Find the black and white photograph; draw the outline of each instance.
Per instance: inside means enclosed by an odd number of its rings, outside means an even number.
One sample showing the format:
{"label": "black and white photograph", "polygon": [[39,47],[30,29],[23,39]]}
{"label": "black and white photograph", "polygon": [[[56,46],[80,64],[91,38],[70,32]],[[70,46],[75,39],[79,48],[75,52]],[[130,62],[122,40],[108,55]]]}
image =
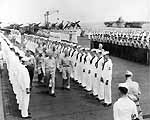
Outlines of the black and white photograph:
{"label": "black and white photograph", "polygon": [[0,0],[0,120],[150,120],[150,0]]}

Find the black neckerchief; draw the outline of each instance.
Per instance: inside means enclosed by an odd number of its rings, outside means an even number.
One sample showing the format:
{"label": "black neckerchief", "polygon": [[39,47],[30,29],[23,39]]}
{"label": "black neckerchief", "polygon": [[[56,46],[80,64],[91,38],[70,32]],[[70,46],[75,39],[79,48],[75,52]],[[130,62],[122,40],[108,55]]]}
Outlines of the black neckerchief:
{"label": "black neckerchief", "polygon": [[69,57],[71,54],[71,52],[72,48],[70,48],[69,53]]}
{"label": "black neckerchief", "polygon": [[102,70],[104,70],[104,67],[107,61],[108,63],[108,60],[107,60],[103,62],[105,63],[102,64]]}
{"label": "black neckerchief", "polygon": [[71,55],[71,58],[73,56],[76,50],[74,50]]}
{"label": "black neckerchief", "polygon": [[63,53],[65,49],[65,46],[62,51]]}
{"label": "black neckerchief", "polygon": [[95,56],[90,60],[90,64],[92,64],[93,59],[97,56]]}
{"label": "black neckerchief", "polygon": [[87,54],[84,58],[84,65],[87,61],[87,59],[86,59],[88,55]]}
{"label": "black neckerchief", "polygon": [[79,52],[76,57],[76,60],[78,60],[79,54]]}
{"label": "black neckerchief", "polygon": [[82,62],[82,58],[84,54],[80,53],[82,54],[80,57],[80,62]]}
{"label": "black neckerchief", "polygon": [[95,67],[98,68],[98,64],[99,60],[103,57],[100,57],[95,64]]}

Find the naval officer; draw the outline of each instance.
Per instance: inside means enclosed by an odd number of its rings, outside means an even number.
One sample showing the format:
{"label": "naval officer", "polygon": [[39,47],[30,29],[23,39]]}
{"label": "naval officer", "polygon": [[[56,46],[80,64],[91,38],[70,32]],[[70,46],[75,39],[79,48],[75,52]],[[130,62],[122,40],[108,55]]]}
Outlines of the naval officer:
{"label": "naval officer", "polygon": [[132,80],[133,74],[132,72],[127,70],[125,74],[126,80],[125,84],[126,83],[128,87],[128,97],[133,101],[134,101],[137,107],[138,113],[138,118],[141,120],[143,120],[142,109],[141,111],[140,103],[139,102],[141,93],[140,88],[138,83]]}
{"label": "naval officer", "polygon": [[68,51],[66,49],[65,54],[61,61],[62,71],[63,85],[62,84],[63,89],[71,90],[70,89],[70,81],[71,73],[71,69],[73,69],[73,65],[71,59],[70,59]]}
{"label": "naval officer", "polygon": [[43,67],[43,71],[45,78],[46,82],[49,92],[50,95],[54,97],[56,97],[55,92],[55,79],[56,65],[56,60],[53,55],[53,52],[52,51],[48,51],[48,56],[49,57],[45,58]]}

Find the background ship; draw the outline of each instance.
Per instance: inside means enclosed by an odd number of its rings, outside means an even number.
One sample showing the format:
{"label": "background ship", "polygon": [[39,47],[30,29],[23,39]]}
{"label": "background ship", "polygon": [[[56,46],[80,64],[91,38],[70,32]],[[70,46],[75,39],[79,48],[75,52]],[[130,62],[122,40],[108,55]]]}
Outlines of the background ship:
{"label": "background ship", "polygon": [[120,18],[116,21],[114,21],[104,22],[104,23],[106,27],[111,27],[124,28],[142,28],[143,25],[149,23],[149,22],[140,21],[132,22],[126,22],[121,18],[123,17],[118,17]]}

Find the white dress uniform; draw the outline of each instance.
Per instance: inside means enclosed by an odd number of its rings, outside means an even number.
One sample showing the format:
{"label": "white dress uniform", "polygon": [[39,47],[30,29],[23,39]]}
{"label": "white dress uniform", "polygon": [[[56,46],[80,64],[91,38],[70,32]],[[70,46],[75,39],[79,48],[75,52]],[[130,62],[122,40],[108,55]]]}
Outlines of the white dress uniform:
{"label": "white dress uniform", "polygon": [[111,59],[106,60],[108,61],[104,61],[102,69],[102,77],[104,81],[104,103],[109,104],[113,103],[112,102],[111,93],[111,87],[112,73],[112,67],[113,65]]}
{"label": "white dress uniform", "polygon": [[97,70],[95,64],[97,62],[98,58],[95,54],[95,56],[93,60],[92,59],[91,68],[91,79],[90,77],[92,84],[92,89],[93,95],[97,95],[98,94],[96,90],[97,78]]}
{"label": "white dress uniform", "polygon": [[98,85],[97,83],[98,87],[97,85],[98,99],[100,100],[104,100],[104,83],[105,82],[101,81],[102,73],[102,64],[104,63],[104,59],[102,56],[100,59],[99,57],[97,71],[98,75],[97,79],[98,81]]}
{"label": "white dress uniform", "polygon": [[86,87],[85,89],[88,91],[91,91],[92,89],[91,85],[92,83],[90,78],[91,72],[91,66],[90,62],[92,58],[91,54],[89,53],[88,52],[87,61],[87,71],[86,69],[88,76],[87,74]]}
{"label": "white dress uniform", "polygon": [[82,87],[86,87],[86,81],[85,83],[86,78],[86,74],[87,75],[85,71],[86,67],[86,58],[85,57],[87,56],[86,53],[83,53],[83,55],[81,59],[82,68],[81,73],[82,74],[81,77],[81,83]]}
{"label": "white dress uniform", "polygon": [[9,79],[13,87],[13,90],[16,95],[17,90],[16,92],[16,85],[17,87],[15,76],[16,75],[15,72],[15,59],[16,61],[15,57],[16,57],[14,52],[12,51],[10,51],[9,58],[9,65],[10,63],[8,71],[9,77]]}
{"label": "white dress uniform", "polygon": [[22,117],[26,117],[29,116],[28,111],[30,96],[30,95],[31,94],[27,93],[27,89],[31,88],[30,87],[30,80],[29,73],[27,69],[24,65],[20,65],[20,73],[18,74],[18,78],[21,86],[21,90],[22,96],[21,95],[22,98],[20,107],[21,109],[21,113]]}
{"label": "white dress uniform", "polygon": [[78,52],[76,61],[77,63],[77,67],[76,65],[77,69],[77,81],[80,85],[81,83],[81,71],[82,67],[80,62],[80,58],[82,54],[79,52]]}
{"label": "white dress uniform", "polygon": [[20,104],[20,89],[18,80],[19,80],[17,76],[18,76],[19,72],[18,74],[19,71],[18,70],[19,58],[18,57],[14,55],[15,62],[14,65],[15,65],[14,70],[14,77],[13,75],[14,79],[13,88],[14,92],[16,95],[16,99],[18,104]]}
{"label": "white dress uniform", "polygon": [[76,49],[73,56],[74,66],[74,80],[78,81],[76,80],[78,80],[78,77],[77,74],[78,76],[77,71],[77,64],[78,64],[76,59],[77,57],[78,51]]}
{"label": "white dress uniform", "polygon": [[83,63],[83,75],[82,82],[82,86],[85,87],[86,90],[86,81],[88,78],[88,73],[87,60],[87,56],[89,55],[85,54],[83,57],[83,61],[82,59]]}
{"label": "white dress uniform", "polygon": [[[83,86],[83,69],[84,63],[83,59],[85,54],[83,53],[81,53],[79,59],[79,67],[80,65],[79,70],[79,79],[82,86]],[[82,73],[82,74],[81,75],[81,73]]]}
{"label": "white dress uniform", "polygon": [[100,100],[104,99],[104,94],[102,96],[102,93],[104,93],[104,87],[104,83],[101,82],[100,79],[101,81],[102,68],[102,64],[104,61],[104,59],[101,55],[100,59],[99,57],[96,63],[95,62],[97,76],[95,76],[96,78],[95,79],[94,90],[92,91],[94,91],[97,96],[98,94],[98,99]]}
{"label": "white dress uniform", "polygon": [[114,104],[113,108],[114,116],[114,120],[132,120],[132,115],[134,115],[138,116],[137,109],[135,103],[126,96],[126,97],[119,98]]}

